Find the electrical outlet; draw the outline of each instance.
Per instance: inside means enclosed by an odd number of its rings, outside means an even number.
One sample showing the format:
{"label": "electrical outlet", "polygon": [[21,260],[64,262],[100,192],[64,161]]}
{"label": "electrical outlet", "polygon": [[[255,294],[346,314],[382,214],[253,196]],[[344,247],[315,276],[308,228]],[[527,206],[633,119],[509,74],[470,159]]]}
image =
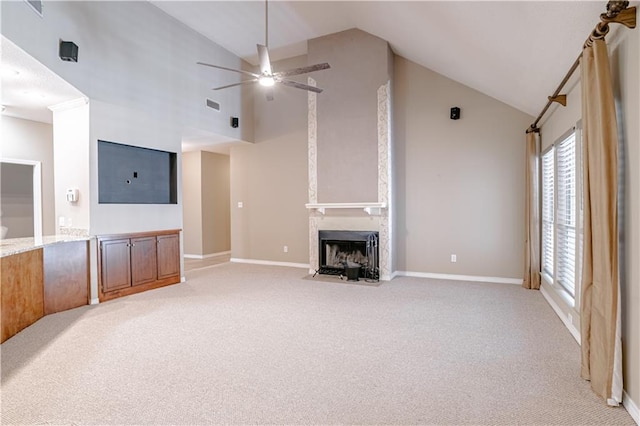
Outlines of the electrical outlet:
{"label": "electrical outlet", "polygon": [[285,245],[283,248],[283,252],[286,253],[288,253],[288,246]]}
{"label": "electrical outlet", "polygon": [[65,217],[61,216],[59,218],[59,225],[60,227],[64,227],[65,225]]}
{"label": "electrical outlet", "polygon": [[240,200],[237,204],[238,208],[243,208],[243,202],[241,201]]}
{"label": "electrical outlet", "polygon": [[451,263],[456,263],[457,261],[457,255],[455,254],[451,254]]}

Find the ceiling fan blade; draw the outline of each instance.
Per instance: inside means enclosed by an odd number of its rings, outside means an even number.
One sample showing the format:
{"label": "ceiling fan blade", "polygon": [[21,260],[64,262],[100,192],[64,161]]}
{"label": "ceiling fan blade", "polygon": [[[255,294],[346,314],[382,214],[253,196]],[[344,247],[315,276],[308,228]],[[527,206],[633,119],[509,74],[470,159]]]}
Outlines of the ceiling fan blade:
{"label": "ceiling fan blade", "polygon": [[280,78],[276,81],[287,86],[314,92],[316,93],[320,93],[324,90],[323,89],[308,85],[294,81],[285,79],[280,79]]}
{"label": "ceiling fan blade", "polygon": [[272,75],[272,71],[269,56],[268,48],[263,45],[257,44],[258,53],[259,57],[260,64],[260,68],[262,75],[266,75],[270,76]]}
{"label": "ceiling fan blade", "polygon": [[245,80],[241,82],[223,86],[214,88],[211,90],[219,90],[237,86],[250,83],[254,83],[258,82],[258,79],[254,79],[250,80]]}
{"label": "ceiling fan blade", "polygon": [[320,63],[322,64],[317,64],[305,67],[297,68],[289,70],[282,71],[274,73],[273,75],[279,77],[285,77],[303,74],[321,70],[329,69],[330,65],[327,63]]}
{"label": "ceiling fan blade", "polygon": [[243,74],[249,75],[255,78],[259,78],[259,75],[254,73],[242,70],[234,69],[221,66],[215,65],[199,62],[197,62],[197,64],[214,68],[230,71]]}

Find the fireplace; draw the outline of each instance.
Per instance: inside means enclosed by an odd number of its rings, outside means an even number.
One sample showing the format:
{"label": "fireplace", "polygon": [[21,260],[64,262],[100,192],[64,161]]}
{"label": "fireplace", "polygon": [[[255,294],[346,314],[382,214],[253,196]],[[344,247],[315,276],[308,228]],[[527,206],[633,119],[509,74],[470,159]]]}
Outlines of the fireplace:
{"label": "fireplace", "polygon": [[379,281],[378,246],[378,231],[343,231],[321,230],[318,232],[319,238],[319,268],[316,273],[322,274],[346,276],[349,280],[356,280],[362,278],[368,281]]}

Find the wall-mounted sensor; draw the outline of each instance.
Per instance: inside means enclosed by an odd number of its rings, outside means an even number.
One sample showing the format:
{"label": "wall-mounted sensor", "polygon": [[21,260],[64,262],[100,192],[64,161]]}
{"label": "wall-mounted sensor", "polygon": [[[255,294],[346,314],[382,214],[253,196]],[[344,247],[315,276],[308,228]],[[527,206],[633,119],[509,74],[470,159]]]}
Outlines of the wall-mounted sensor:
{"label": "wall-mounted sensor", "polygon": [[238,128],[239,126],[239,118],[237,117],[232,117],[234,116],[230,117],[230,124],[232,128]]}
{"label": "wall-mounted sensor", "polygon": [[452,107],[450,111],[450,117],[452,120],[456,120],[460,119],[461,113],[461,109],[458,107]]}
{"label": "wall-mounted sensor", "polygon": [[67,189],[66,194],[66,200],[71,203],[75,203],[77,202],[79,197],[79,193],[78,189]]}

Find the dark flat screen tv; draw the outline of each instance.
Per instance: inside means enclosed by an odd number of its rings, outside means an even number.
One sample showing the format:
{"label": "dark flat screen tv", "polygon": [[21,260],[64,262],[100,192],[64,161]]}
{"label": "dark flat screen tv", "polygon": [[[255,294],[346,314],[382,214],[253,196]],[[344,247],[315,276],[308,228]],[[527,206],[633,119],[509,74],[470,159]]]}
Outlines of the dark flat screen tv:
{"label": "dark flat screen tv", "polygon": [[104,204],[177,204],[177,157],[176,153],[98,140],[98,183],[99,203]]}

